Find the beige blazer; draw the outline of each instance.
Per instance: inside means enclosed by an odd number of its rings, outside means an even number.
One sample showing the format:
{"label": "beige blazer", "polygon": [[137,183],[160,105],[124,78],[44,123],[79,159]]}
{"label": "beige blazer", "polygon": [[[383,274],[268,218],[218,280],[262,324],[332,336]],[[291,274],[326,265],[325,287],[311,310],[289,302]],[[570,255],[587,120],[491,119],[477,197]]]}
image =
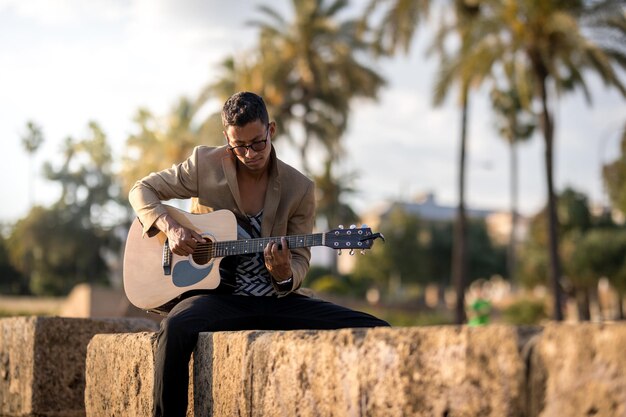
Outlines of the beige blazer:
{"label": "beige blazer", "polygon": [[[242,206],[236,175],[236,166],[235,157],[227,151],[227,146],[217,147],[198,146],[194,149],[192,155],[186,160],[168,169],[151,174],[136,182],[129,194],[129,200],[143,226],[144,234],[152,229],[157,218],[167,211],[161,202],[171,199],[181,199],[196,198],[199,205],[195,205],[195,212],[204,212],[222,209],[227,209],[239,216],[245,215]],[[315,215],[314,183],[294,168],[279,160],[272,147],[270,163],[270,176],[264,204],[262,224],[262,237],[281,236],[312,233]],[[293,291],[300,287],[309,267],[310,249],[306,248],[292,249]]]}

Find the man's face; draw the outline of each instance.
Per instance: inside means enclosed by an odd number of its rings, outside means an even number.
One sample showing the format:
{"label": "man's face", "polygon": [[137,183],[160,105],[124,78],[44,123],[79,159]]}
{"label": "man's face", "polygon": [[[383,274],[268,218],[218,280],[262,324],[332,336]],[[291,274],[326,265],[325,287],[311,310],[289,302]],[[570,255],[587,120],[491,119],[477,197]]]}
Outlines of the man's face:
{"label": "man's face", "polygon": [[274,132],[275,126],[273,122],[265,125],[259,120],[257,120],[240,127],[236,126],[228,126],[224,132],[224,134],[231,151],[244,166],[251,171],[256,172],[260,172],[266,169],[268,165],[271,151],[271,137]]}

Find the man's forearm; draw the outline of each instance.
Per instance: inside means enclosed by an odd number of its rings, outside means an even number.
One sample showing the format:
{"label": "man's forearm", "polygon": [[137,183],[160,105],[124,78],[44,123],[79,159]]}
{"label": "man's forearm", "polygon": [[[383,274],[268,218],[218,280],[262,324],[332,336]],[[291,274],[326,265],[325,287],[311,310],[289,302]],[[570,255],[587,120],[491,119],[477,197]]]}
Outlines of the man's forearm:
{"label": "man's forearm", "polygon": [[169,231],[181,227],[181,225],[168,213],[164,213],[155,220],[154,226],[164,233],[168,234]]}

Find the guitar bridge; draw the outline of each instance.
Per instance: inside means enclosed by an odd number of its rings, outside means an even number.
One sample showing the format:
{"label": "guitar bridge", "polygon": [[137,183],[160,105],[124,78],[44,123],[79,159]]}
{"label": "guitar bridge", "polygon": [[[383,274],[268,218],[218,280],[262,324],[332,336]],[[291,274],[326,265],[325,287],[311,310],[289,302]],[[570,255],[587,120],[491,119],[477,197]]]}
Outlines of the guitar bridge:
{"label": "guitar bridge", "polygon": [[165,276],[171,275],[171,269],[172,253],[169,246],[169,242],[170,241],[166,240],[163,246],[162,262],[163,272]]}

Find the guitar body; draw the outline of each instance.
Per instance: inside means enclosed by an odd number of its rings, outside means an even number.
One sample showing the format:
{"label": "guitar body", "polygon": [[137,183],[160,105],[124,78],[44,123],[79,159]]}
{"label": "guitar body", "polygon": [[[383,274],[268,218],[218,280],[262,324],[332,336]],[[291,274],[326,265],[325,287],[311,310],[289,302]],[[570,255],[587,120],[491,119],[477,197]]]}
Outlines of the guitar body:
{"label": "guitar body", "polygon": [[[152,237],[143,236],[142,225],[136,218],[129,231],[124,254],[124,290],[130,302],[138,308],[160,312],[170,310],[164,306],[187,292],[216,289],[220,283],[219,263],[224,258],[218,257],[206,259],[197,263],[192,256],[180,256],[163,249],[167,238],[162,232]],[[191,214],[167,205],[168,212],[182,225],[196,231],[207,239],[213,241],[228,241],[237,239],[237,225],[235,215],[226,209],[204,214]],[[171,260],[164,265],[164,255],[171,255]]]}
{"label": "guitar body", "polygon": [[[185,296],[210,290],[221,291],[220,262],[226,257],[262,252],[270,241],[279,241],[284,237],[289,248],[324,246],[337,250],[348,249],[352,255],[355,250],[363,251],[371,248],[373,241],[378,238],[385,238],[379,233],[373,233],[367,226],[335,229],[325,233],[258,238],[237,240],[237,222],[234,214],[226,209],[204,214],[191,214],[169,206],[165,206],[168,211],[182,226],[196,231],[205,238],[205,242],[198,243],[192,255],[186,256],[179,256],[172,253],[167,243],[166,235],[162,232],[152,237],[143,236],[142,226],[138,219],[134,220],[129,231],[124,254],[124,288],[127,296],[131,303],[141,309],[161,313],[167,312]],[[234,282],[229,283],[226,279],[223,287],[234,286]]]}

